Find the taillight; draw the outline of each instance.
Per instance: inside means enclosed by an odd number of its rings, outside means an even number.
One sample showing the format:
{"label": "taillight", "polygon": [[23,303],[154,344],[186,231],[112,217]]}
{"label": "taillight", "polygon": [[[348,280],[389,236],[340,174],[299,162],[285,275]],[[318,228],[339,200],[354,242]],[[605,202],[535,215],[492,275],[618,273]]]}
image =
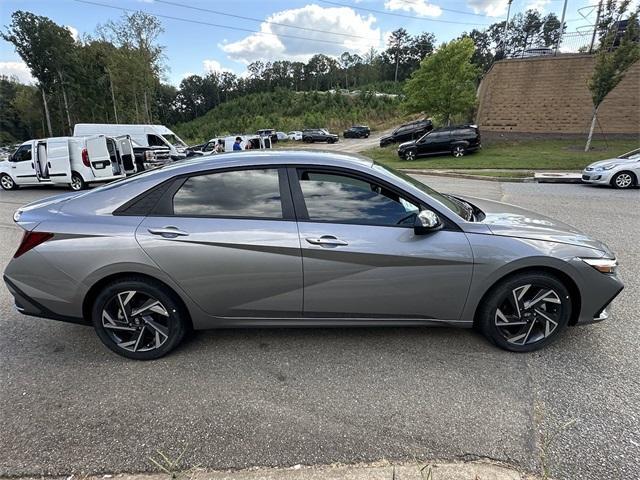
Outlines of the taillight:
{"label": "taillight", "polygon": [[39,245],[52,238],[54,235],[53,233],[43,232],[34,232],[26,231],[23,236],[21,243],[14,255],[14,258],[18,258],[25,253]]}
{"label": "taillight", "polygon": [[82,151],[81,156],[82,154],[82,161],[85,166],[90,168],[91,165],[90,164],[88,152],[86,148],[83,148]]}

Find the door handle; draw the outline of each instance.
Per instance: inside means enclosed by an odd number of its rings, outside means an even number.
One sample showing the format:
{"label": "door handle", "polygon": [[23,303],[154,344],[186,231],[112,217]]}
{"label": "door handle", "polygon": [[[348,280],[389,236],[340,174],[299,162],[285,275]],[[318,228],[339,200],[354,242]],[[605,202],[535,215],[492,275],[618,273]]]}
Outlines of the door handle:
{"label": "door handle", "polygon": [[334,236],[329,235],[325,235],[318,238],[306,238],[306,241],[311,244],[325,246],[344,246],[348,245],[348,242],[338,239]]}
{"label": "door handle", "polygon": [[148,232],[153,235],[157,235],[161,236],[165,238],[174,238],[180,236],[188,236],[189,233],[181,230],[174,226],[167,226],[160,228],[148,228]]}

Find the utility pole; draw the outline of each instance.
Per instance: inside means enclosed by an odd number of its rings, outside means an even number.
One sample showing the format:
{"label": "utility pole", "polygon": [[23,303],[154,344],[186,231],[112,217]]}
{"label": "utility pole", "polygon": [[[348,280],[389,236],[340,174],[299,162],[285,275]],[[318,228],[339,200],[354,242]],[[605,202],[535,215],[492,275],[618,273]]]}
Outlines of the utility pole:
{"label": "utility pole", "polygon": [[593,49],[596,35],[598,29],[600,17],[601,16],[602,4],[602,0],[600,0],[598,6],[597,14],[591,41],[589,51],[590,54],[593,53]]}
{"label": "utility pole", "polygon": [[510,13],[510,8],[513,0],[509,0],[508,3],[508,9],[505,24],[503,31],[502,39],[503,51],[505,50],[506,40],[506,36],[508,25]]}
{"label": "utility pole", "polygon": [[566,11],[568,0],[564,0],[564,4],[560,23],[560,30],[558,36],[558,38],[556,44],[554,56],[557,56],[559,48],[564,31],[564,23]]}
{"label": "utility pole", "polygon": [[118,122],[119,124],[118,119],[114,89],[113,82],[110,70],[108,68],[107,71],[109,77],[111,94],[114,113],[115,121],[116,125]]}

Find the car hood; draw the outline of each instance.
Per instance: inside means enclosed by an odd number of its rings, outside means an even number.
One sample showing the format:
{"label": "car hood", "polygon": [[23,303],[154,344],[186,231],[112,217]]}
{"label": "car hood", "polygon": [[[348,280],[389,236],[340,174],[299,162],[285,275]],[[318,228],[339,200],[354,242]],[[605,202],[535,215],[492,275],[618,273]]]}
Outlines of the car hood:
{"label": "car hood", "polygon": [[598,167],[614,163],[618,164],[637,163],[639,161],[636,159],[611,158],[611,159],[604,160],[592,163],[586,168],[590,167],[594,169]]}
{"label": "car hood", "polygon": [[399,145],[398,148],[398,149],[402,149],[414,146],[417,143],[414,141],[407,141],[409,142],[404,142]]}
{"label": "car hood", "polygon": [[562,222],[513,205],[485,199],[464,196],[460,197],[476,206],[485,213],[486,217],[480,223],[485,224],[494,235],[505,236],[569,244],[598,250],[608,256],[613,256],[611,250],[603,243],[590,237],[574,227]]}

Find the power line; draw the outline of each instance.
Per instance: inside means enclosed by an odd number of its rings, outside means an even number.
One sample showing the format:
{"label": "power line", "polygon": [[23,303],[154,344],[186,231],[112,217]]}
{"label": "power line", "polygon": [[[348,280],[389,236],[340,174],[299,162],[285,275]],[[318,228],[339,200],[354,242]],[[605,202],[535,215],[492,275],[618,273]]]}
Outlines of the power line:
{"label": "power line", "polygon": [[481,23],[473,23],[453,21],[438,19],[434,19],[423,17],[419,17],[398,13],[385,11],[363,7],[356,5],[352,5],[326,0],[319,0],[320,2],[336,6],[352,8],[358,10],[366,11],[368,12],[414,20],[419,20],[431,22],[443,23],[461,25],[478,26],[491,25],[485,22]]}
{"label": "power line", "polygon": [[266,35],[284,38],[288,38],[313,42],[339,45],[344,46],[343,42],[319,39],[315,39],[287,34],[277,34],[269,32],[265,32],[237,27],[213,23],[161,14],[146,11],[138,9],[133,9],[100,3],[87,0],[74,0],[75,2],[108,8],[126,12],[132,12],[141,11],[148,13],[157,17],[162,18],[190,23],[216,27],[231,30],[257,34],[262,35]]}
{"label": "power line", "polygon": [[[441,7],[438,5],[431,5],[436,7],[443,11],[460,14],[466,15],[483,17],[487,18],[487,15],[478,13],[471,12],[452,9]],[[420,6],[415,0],[399,0],[405,4],[415,6]],[[416,1],[422,1],[418,0]],[[414,18],[416,17],[411,17]]]}
{"label": "power line", "polygon": [[155,0],[155,3],[160,3],[193,10],[211,13],[224,16],[235,18],[284,27],[314,32],[349,37],[358,38],[362,39],[366,37],[346,33],[334,32],[335,31],[317,29],[281,23],[268,20],[255,18],[208,9],[165,0]]}

